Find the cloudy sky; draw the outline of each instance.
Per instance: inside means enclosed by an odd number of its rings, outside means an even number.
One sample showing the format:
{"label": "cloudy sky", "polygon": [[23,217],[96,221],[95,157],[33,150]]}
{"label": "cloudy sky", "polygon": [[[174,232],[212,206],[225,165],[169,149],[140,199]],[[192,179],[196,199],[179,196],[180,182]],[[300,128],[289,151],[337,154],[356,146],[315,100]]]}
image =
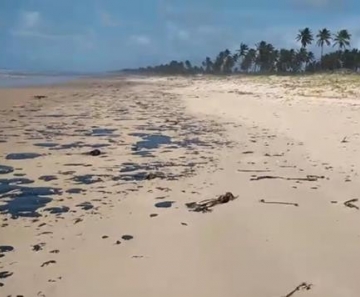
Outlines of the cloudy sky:
{"label": "cloudy sky", "polygon": [[242,41],[252,46],[260,40],[267,40],[277,46],[288,47],[296,46],[295,39],[298,29],[308,26],[315,31],[326,26],[330,30],[349,29],[353,36],[352,47],[360,46],[360,2],[356,0],[180,0],[0,0],[0,68],[20,70],[51,71],[97,71],[112,70],[128,67],[144,66],[168,61],[172,59],[188,59],[198,62],[208,55],[213,56],[219,51],[227,48],[234,50]]}

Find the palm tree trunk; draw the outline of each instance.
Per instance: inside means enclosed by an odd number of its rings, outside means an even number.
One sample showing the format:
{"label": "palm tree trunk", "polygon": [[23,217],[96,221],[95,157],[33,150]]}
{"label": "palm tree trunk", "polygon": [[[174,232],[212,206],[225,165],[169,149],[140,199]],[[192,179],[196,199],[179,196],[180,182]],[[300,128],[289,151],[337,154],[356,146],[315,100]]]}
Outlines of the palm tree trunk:
{"label": "palm tree trunk", "polygon": [[323,44],[321,47],[321,64],[320,62],[321,66],[321,70],[323,70]]}

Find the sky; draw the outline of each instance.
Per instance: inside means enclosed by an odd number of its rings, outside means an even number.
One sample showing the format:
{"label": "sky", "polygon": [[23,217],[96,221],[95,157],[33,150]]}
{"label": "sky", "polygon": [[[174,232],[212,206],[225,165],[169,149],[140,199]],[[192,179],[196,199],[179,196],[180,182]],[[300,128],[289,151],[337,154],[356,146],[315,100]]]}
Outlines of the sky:
{"label": "sky", "polygon": [[[159,64],[174,60],[189,60],[196,64],[201,62],[207,56],[214,57],[218,52],[225,49],[236,50],[241,42],[252,46],[264,39],[278,47],[298,47],[295,38],[299,29],[309,26],[314,32],[325,27],[335,32],[344,28],[349,30],[352,35],[352,47],[360,47],[360,1],[356,0],[179,0],[0,0],[0,69],[39,71],[72,71],[89,72],[114,70]],[[319,49],[313,48],[315,52]]]}

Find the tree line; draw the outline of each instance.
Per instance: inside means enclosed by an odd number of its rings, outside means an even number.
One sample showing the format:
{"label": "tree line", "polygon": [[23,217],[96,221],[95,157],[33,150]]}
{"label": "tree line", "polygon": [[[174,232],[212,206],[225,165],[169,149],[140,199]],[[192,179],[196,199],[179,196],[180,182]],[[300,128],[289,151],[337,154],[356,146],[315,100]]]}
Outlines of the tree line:
{"label": "tree line", "polygon": [[[315,34],[307,27],[298,31],[296,40],[302,46],[298,49],[275,48],[272,44],[262,40],[253,47],[241,42],[239,48],[233,53],[228,49],[223,50],[214,58],[206,57],[201,65],[193,65],[188,59],[184,62],[174,60],[169,63],[155,66],[142,67],[137,69],[125,69],[124,72],[133,72],[138,73],[182,75],[191,74],[216,74],[249,73],[311,73],[319,71],[332,71],[344,68],[356,72],[360,69],[360,51],[355,48],[350,49],[351,35],[345,28],[334,33],[324,27]],[[307,48],[314,43],[320,48],[320,56],[317,60],[314,53]],[[334,48],[334,50],[324,54],[325,47]]]}

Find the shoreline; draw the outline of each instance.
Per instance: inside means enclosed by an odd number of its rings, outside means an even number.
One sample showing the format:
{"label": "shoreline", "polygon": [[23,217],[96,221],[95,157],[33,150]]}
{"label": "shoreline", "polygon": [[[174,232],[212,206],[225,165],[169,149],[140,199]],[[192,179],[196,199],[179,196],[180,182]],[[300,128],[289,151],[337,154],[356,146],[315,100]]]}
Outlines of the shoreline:
{"label": "shoreline", "polygon": [[[356,275],[359,253],[358,214],[359,201],[353,200],[358,194],[357,183],[360,171],[359,150],[360,142],[359,131],[360,90],[354,77],[320,77],[315,78],[251,77],[221,79],[164,77],[91,79],[53,87],[18,90],[8,97],[0,90],[2,101],[0,133],[0,227],[1,280],[0,295],[13,295],[59,297],[139,296],[230,296],[284,296],[299,286],[299,295],[317,297],[346,295],[352,297],[358,296],[360,289]],[[210,213],[191,212],[185,204],[216,198],[230,191],[238,199],[211,207]],[[23,209],[24,197],[35,203]],[[48,97],[33,100],[34,94]],[[89,155],[95,149],[99,150],[100,155]]]}

